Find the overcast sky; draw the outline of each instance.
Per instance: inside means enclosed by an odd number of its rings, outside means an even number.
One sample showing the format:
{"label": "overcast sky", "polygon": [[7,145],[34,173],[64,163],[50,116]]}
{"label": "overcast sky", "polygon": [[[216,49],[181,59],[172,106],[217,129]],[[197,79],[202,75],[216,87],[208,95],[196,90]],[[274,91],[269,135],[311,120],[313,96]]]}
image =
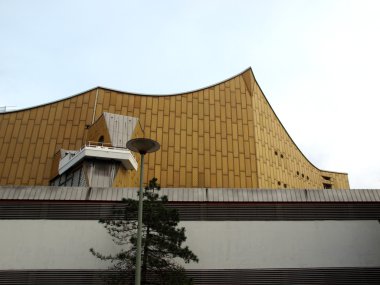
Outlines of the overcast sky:
{"label": "overcast sky", "polygon": [[38,1],[0,0],[0,106],[28,107],[67,97],[98,86],[140,93],[167,94],[193,90],[221,81],[238,73],[251,66],[262,89],[283,124],[303,153],[320,169],[348,172],[351,188],[380,188],[380,98],[380,1],[376,0],[339,0],[217,1],[94,1]]}

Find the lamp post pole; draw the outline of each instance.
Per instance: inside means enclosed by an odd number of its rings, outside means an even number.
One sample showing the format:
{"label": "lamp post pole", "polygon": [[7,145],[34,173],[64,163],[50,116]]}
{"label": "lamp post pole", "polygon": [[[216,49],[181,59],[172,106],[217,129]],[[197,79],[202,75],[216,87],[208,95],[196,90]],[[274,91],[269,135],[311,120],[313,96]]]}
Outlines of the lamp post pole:
{"label": "lamp post pole", "polygon": [[160,147],[159,143],[153,140],[145,138],[137,138],[131,140],[127,142],[126,147],[132,151],[140,153],[141,157],[140,168],[140,182],[139,193],[138,216],[138,224],[137,239],[136,260],[135,285],[141,285],[141,257],[142,245],[141,247],[142,242],[143,204],[143,178],[144,162],[144,158],[145,154],[157,151]]}
{"label": "lamp post pole", "polygon": [[141,158],[140,177],[139,200],[138,209],[138,225],[137,240],[136,261],[135,283],[135,285],[140,285],[141,283],[141,254],[142,232],[142,225],[143,203],[143,181],[144,159],[144,154],[141,154]]}

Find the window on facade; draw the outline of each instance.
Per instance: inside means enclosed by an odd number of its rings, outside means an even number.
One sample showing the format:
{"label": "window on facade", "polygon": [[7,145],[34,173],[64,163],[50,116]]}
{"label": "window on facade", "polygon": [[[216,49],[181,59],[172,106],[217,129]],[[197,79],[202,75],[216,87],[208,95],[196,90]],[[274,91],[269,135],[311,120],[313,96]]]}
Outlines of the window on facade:
{"label": "window on facade", "polygon": [[332,185],[327,183],[323,183],[323,188],[326,189],[332,189]]}
{"label": "window on facade", "polygon": [[55,186],[66,186],[71,187],[80,186],[84,186],[83,183],[82,179],[83,177],[82,173],[82,169],[81,167],[66,173],[64,173],[50,182],[50,185]]}

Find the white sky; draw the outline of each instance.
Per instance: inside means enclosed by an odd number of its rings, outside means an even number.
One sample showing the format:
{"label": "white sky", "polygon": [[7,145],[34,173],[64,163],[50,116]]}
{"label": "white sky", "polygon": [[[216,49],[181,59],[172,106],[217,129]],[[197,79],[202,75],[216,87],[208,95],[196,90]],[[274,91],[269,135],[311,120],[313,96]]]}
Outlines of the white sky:
{"label": "white sky", "polygon": [[0,0],[0,106],[28,107],[70,96],[97,86],[102,86],[125,91],[158,94],[176,93],[201,88],[228,78],[251,66],[259,83],[275,111],[293,139],[306,156],[319,168],[349,173],[351,188],[380,188],[380,134],[379,129],[380,97],[380,1],[376,0],[339,0],[217,1],[93,1],[38,1]]}

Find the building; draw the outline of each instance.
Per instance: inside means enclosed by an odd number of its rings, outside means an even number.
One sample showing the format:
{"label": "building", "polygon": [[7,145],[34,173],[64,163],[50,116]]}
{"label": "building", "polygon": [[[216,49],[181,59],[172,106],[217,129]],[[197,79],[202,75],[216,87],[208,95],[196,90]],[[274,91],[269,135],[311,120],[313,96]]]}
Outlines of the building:
{"label": "building", "polygon": [[211,86],[186,93],[159,96],[135,94],[98,87],[62,100],[22,110],[0,113],[0,185],[51,185],[115,187],[136,186],[138,157],[134,158],[125,148],[126,141],[131,138],[143,136],[156,140],[162,145],[159,152],[147,156],[145,178],[157,177],[163,187],[209,188],[308,189],[349,189],[348,174],[321,170],[312,164],[297,147],[272,109],[249,68],[236,76]]}
{"label": "building", "polygon": [[0,248],[0,284],[104,284],[102,277],[115,274],[107,269],[107,265],[91,255],[88,249],[92,247],[105,253],[117,250],[103,227],[98,222],[99,218],[114,217],[114,210],[121,206],[121,198],[137,198],[139,158],[125,148],[126,142],[132,138],[144,136],[159,141],[161,150],[146,156],[144,178],[145,182],[154,176],[158,178],[164,194],[168,195],[169,206],[179,209],[181,225],[186,227],[189,246],[200,259],[200,264],[188,264],[185,268],[196,284],[380,284],[380,252],[377,248],[380,242],[380,190],[349,190],[348,174],[321,170],[308,161],[290,137],[272,109],[256,81],[251,70],[247,70],[218,84],[188,93],[160,96],[133,94],[99,87],[59,101],[23,110],[1,113],[0,118]]}

